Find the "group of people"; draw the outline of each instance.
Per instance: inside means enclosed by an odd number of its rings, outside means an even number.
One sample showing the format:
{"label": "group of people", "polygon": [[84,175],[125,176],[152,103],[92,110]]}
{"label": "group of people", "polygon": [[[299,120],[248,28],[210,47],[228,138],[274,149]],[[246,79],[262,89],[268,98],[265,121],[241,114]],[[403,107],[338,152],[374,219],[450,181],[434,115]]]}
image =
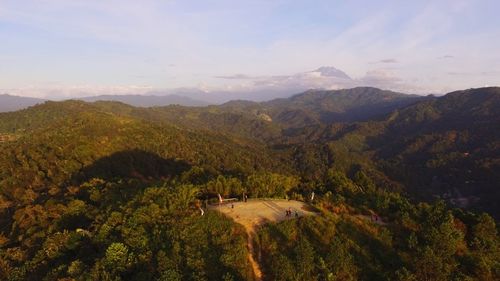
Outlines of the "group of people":
{"label": "group of people", "polygon": [[[287,217],[291,217],[292,215],[292,211],[290,207],[289,209],[284,212],[286,212],[285,216]],[[300,216],[299,215],[297,211],[295,211],[295,216],[296,218]]]}

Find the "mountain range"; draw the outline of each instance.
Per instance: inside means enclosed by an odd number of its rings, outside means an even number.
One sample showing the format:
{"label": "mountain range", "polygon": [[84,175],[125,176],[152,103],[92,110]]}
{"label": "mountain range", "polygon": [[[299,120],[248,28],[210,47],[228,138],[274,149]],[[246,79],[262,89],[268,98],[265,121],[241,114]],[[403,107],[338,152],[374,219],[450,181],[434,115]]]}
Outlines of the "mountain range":
{"label": "mountain range", "polygon": [[[42,96],[52,100],[63,100],[69,97],[87,101],[106,100],[120,101],[135,106],[162,106],[172,104],[178,104],[186,106],[201,106],[209,104],[220,104],[235,100],[248,100],[260,102],[272,100],[278,98],[287,98],[294,94],[302,93],[311,89],[322,90],[327,90],[353,88],[363,86],[369,86],[405,92],[413,92],[414,88],[399,81],[388,72],[382,71],[372,71],[361,77],[353,78],[343,71],[332,66],[323,66],[311,71],[298,72],[293,74],[263,75],[232,74],[213,77],[225,86],[221,87],[176,88],[166,89],[134,86],[110,87],[100,87],[82,86],[46,88],[6,89],[2,91],[12,95],[10,103],[14,102],[14,107],[0,108],[0,112],[23,108],[37,103],[23,103],[22,98],[16,104],[15,95],[26,96]],[[7,103],[4,97],[0,97],[0,104]]]}
{"label": "mountain range", "polygon": [[[498,248],[497,222],[500,212],[500,87],[459,90],[439,97],[410,95],[368,87],[342,90],[311,90],[289,97],[262,102],[237,100],[218,105],[196,106],[171,105],[150,107],[136,106],[117,101],[48,101],[17,111],[0,113],[0,278],[7,280],[56,280],[62,278],[85,279],[148,280],[174,277],[178,280],[256,280],[248,255],[255,256],[263,271],[263,280],[291,280],[295,278],[319,280],[326,276],[343,280],[452,280],[457,276],[472,280],[497,280]],[[261,225],[254,233],[246,233],[243,227],[205,205],[216,200],[218,194],[225,198],[238,198],[245,194],[253,198],[293,199],[308,202],[317,215]]]}
{"label": "mountain range", "polygon": [[[348,163],[371,166],[374,172],[387,180],[405,186],[407,191],[420,198],[429,199],[436,195],[464,205],[487,209],[496,208],[491,200],[498,199],[497,183],[498,167],[499,120],[498,111],[500,107],[498,88],[485,88],[450,93],[442,97],[408,95],[366,87],[352,89],[327,91],[321,90],[312,90],[286,98],[266,102],[232,101],[218,106],[192,107],[173,105],[163,107],[141,108],[159,100],[174,101],[170,98],[134,96],[128,97],[117,96],[117,100],[142,106],[136,107],[111,101],[101,101],[92,103],[54,102],[2,116],[0,127],[6,132],[16,133],[19,129],[32,130],[42,126],[41,121],[47,122],[46,126],[52,125],[52,119],[75,113],[67,111],[68,107],[91,108],[97,112],[107,112],[158,124],[170,124],[193,130],[225,134],[232,138],[260,143],[269,147],[289,145],[295,152],[305,148],[309,152],[316,150],[328,151],[328,160],[312,160],[313,167],[305,168],[309,160],[295,158],[296,165],[302,165],[302,172],[313,170],[317,174],[338,162],[338,149],[345,146],[342,158],[352,153],[360,155],[362,163]],[[84,100],[105,100],[110,96],[101,96]],[[58,113],[52,112],[52,107],[60,107]],[[342,169],[350,169],[345,162]]]}

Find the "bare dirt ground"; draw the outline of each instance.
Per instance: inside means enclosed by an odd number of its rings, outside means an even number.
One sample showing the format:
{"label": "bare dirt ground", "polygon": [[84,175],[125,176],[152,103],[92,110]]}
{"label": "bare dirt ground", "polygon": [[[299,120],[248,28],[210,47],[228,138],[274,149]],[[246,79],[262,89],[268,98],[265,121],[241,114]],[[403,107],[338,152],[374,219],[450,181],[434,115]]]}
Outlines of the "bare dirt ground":
{"label": "bare dirt ground", "polygon": [[[254,251],[253,238],[256,232],[257,227],[267,222],[277,222],[296,218],[296,212],[299,217],[316,214],[309,209],[307,204],[302,202],[291,200],[250,200],[246,202],[227,203],[220,206],[216,205],[209,207],[210,209],[219,211],[234,219],[238,223],[244,226],[248,234],[248,242],[247,246],[249,251],[249,260],[253,268],[256,280],[262,280],[262,273],[259,265],[253,256]],[[292,210],[291,216],[286,217],[286,210]]]}

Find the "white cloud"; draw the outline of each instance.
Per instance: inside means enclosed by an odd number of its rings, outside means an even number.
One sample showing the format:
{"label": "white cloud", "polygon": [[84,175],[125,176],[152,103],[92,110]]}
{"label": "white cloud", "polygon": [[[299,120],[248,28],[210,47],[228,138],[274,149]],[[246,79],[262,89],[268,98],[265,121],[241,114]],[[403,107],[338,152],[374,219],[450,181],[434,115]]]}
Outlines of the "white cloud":
{"label": "white cloud", "polygon": [[[363,86],[368,86],[409,93],[429,94],[427,90],[411,83],[397,76],[395,72],[385,69],[377,69],[369,71],[364,75],[358,78],[353,79],[342,71],[332,67],[322,67],[317,70],[299,73],[291,75],[275,75],[256,77],[241,74],[226,76],[233,78],[241,77],[244,82],[238,85],[234,85],[231,89],[233,96],[239,98],[243,97],[261,100],[269,99],[277,97],[284,97],[310,89],[336,89],[349,88]],[[213,92],[221,89],[212,89]]]}

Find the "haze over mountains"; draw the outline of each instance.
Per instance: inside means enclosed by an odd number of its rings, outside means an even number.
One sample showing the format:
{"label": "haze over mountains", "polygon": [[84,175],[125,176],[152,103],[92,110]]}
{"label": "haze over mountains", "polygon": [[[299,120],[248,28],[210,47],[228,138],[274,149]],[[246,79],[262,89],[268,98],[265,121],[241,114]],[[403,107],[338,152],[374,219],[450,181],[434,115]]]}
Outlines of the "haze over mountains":
{"label": "haze over mountains", "polygon": [[[227,87],[210,89],[196,88],[160,89],[135,87],[129,88],[102,88],[94,89],[87,87],[78,87],[51,89],[19,89],[3,90],[11,95],[8,101],[6,97],[0,97],[0,104],[7,104],[0,108],[1,111],[9,111],[23,108],[32,105],[37,104],[39,100],[52,100],[79,99],[87,101],[107,100],[114,101],[120,101],[131,105],[144,107],[157,106],[163,106],[171,104],[178,104],[188,106],[201,106],[211,104],[219,104],[233,100],[267,101],[277,98],[284,98],[312,89],[341,89],[362,86],[372,86],[386,89],[405,90],[411,89],[395,80],[388,73],[372,72],[361,78],[354,79],[341,70],[334,67],[323,66],[315,70],[289,75],[254,76],[242,74],[215,77],[228,82]],[[29,100],[21,98],[16,104],[15,94],[24,96],[43,95],[44,99],[35,99]]]}

